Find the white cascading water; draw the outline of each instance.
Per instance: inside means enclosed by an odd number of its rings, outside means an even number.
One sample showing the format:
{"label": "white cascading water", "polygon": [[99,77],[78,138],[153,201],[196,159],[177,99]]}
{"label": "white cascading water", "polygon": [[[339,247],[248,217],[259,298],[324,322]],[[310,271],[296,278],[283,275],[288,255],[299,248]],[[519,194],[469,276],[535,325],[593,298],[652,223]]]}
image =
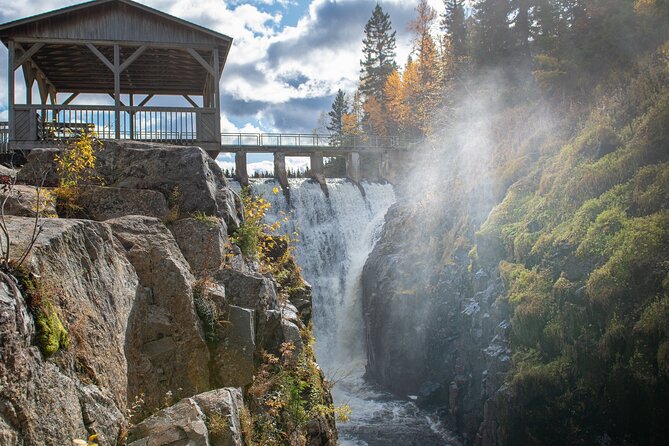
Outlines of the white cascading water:
{"label": "white cascading water", "polygon": [[313,301],[312,308],[317,360],[329,380],[335,382],[333,394],[336,405],[348,404],[352,411],[349,423],[338,423],[341,445],[379,445],[394,444],[439,445],[450,444],[447,432],[428,414],[420,410],[410,401],[397,400],[382,392],[373,389],[364,379],[366,360],[365,340],[361,296],[361,275],[364,264],[380,235],[387,210],[396,199],[390,184],[363,183],[364,195],[358,187],[345,180],[331,179],[327,181],[329,196],[325,195],[318,184],[304,179],[290,179],[290,206],[282,193],[273,193],[279,185],[273,180],[252,180],[251,187],[255,194],[262,194],[272,205],[266,221],[273,222],[287,214],[290,220],[282,225],[282,233],[299,232],[296,256],[305,278],[313,287]]}

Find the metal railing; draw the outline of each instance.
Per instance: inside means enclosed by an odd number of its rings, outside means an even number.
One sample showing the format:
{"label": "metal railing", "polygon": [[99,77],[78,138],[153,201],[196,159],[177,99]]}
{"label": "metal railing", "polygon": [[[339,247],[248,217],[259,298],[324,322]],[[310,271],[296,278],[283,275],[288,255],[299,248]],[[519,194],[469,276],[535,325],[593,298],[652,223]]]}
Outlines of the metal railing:
{"label": "metal railing", "polygon": [[348,136],[342,136],[323,134],[297,134],[253,133],[222,133],[221,138],[221,143],[223,150],[227,147],[233,148],[253,147],[276,148],[330,148],[337,147],[349,149],[401,149],[406,148],[416,142],[397,137],[372,137],[352,135]]}
{"label": "metal railing", "polygon": [[95,133],[99,139],[125,139],[190,144],[198,142],[218,142],[216,127],[217,112],[212,108],[154,107],[135,107],[121,106],[118,111],[112,106],[56,105],[16,105],[15,110],[16,123],[14,136],[17,141],[54,141],[69,138],[81,133]]}
{"label": "metal railing", "polygon": [[9,123],[4,121],[0,123],[0,154],[4,154],[9,152]]}
{"label": "metal railing", "polygon": [[197,109],[162,107],[122,107],[119,114],[118,131],[117,130],[116,112],[113,106],[49,106],[35,108],[35,114],[38,122],[37,135],[38,140],[43,141],[66,138],[81,133],[93,132],[101,139],[129,139],[143,141],[166,141],[186,143],[193,143],[197,138],[197,130],[198,114]]}

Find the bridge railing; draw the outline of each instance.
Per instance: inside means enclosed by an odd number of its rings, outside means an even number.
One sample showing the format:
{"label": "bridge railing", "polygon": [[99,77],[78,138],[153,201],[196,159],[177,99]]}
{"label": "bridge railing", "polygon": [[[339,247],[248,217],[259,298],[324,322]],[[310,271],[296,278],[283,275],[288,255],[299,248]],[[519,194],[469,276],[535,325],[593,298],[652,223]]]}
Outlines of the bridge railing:
{"label": "bridge railing", "polygon": [[8,153],[9,149],[9,123],[3,120],[0,124],[0,154]]}
{"label": "bridge railing", "polygon": [[388,149],[399,148],[405,148],[413,142],[397,137],[372,137],[353,135],[340,136],[325,134],[289,134],[267,133],[223,133],[221,137],[221,146],[240,148],[246,147],[289,148],[297,147],[308,148],[321,147],[325,148],[340,147],[349,149],[382,148]]}

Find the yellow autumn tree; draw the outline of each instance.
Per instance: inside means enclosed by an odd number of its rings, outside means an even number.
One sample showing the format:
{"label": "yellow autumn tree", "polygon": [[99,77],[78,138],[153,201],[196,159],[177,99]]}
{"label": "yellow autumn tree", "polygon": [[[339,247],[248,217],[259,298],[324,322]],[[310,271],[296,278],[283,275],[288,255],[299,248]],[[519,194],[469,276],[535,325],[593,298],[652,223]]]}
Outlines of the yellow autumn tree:
{"label": "yellow autumn tree", "polygon": [[384,105],[374,96],[370,97],[364,102],[363,107],[365,113],[367,117],[367,122],[372,134],[377,136],[384,137],[389,136],[387,124],[387,114]]}

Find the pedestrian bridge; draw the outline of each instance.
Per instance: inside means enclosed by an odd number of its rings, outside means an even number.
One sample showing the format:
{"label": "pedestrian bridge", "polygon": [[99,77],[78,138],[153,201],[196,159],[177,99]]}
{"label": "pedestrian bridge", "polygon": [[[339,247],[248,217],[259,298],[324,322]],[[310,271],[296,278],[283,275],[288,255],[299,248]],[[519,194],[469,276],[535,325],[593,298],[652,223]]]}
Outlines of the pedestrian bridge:
{"label": "pedestrian bridge", "polygon": [[288,184],[285,163],[285,156],[309,157],[311,166],[310,172],[313,178],[324,184],[323,157],[344,157],[346,161],[346,177],[355,182],[359,182],[361,178],[360,154],[364,154],[373,159],[366,161],[378,163],[379,174],[383,177],[383,171],[387,169],[390,153],[395,152],[400,152],[408,149],[416,143],[397,137],[383,137],[341,136],[322,134],[290,134],[268,133],[223,133],[221,137],[221,152],[235,153],[235,166],[237,179],[243,184],[248,184],[248,177],[246,157],[247,153],[272,153],[274,157],[274,175],[285,188]]}

